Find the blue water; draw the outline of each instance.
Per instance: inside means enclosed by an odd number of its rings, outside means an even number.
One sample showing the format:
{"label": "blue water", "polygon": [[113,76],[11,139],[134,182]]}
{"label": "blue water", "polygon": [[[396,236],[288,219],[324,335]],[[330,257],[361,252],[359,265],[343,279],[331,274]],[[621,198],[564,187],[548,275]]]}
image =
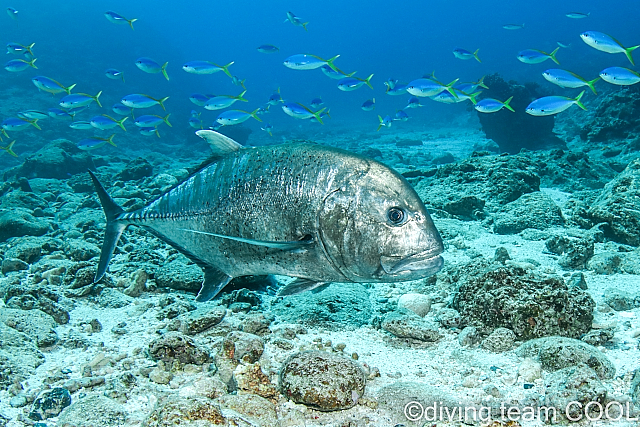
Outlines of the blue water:
{"label": "blue water", "polygon": [[[38,68],[16,73],[0,70],[0,113],[2,120],[24,109],[46,110],[56,106],[61,96],[38,92],[30,79],[38,74],[51,77],[66,85],[77,83],[75,91],[95,94],[102,89],[102,110],[95,105],[76,118],[84,121],[98,114],[116,115],[109,108],[126,94],[145,93],[157,98],[169,96],[166,106],[174,127],[161,126],[162,143],[186,144],[184,150],[206,150],[187,123],[191,109],[201,111],[205,125],[211,125],[221,111],[208,111],[189,102],[190,93],[238,94],[241,90],[222,72],[211,75],[187,74],[180,67],[189,60],[207,60],[221,65],[235,60],[230,73],[246,80],[248,103],[237,103],[232,107],[251,111],[263,105],[276,88],[280,88],[284,99],[308,105],[313,97],[322,97],[333,116],[323,125],[299,121],[284,114],[278,104],[262,120],[272,123],[280,141],[291,132],[311,138],[319,132],[349,128],[375,131],[379,115],[391,114],[405,106],[409,96],[385,96],[383,82],[390,77],[405,83],[434,71],[440,81],[474,81],[487,74],[498,73],[508,80],[537,82],[549,93],[576,95],[578,90],[562,89],[545,82],[540,73],[557,66],[550,61],[532,65],[520,63],[516,58],[518,51],[531,48],[551,52],[559,40],[572,46],[557,53],[561,66],[590,80],[609,65],[633,68],[623,54],[607,54],[587,46],[578,35],[587,30],[601,31],[616,37],[625,47],[640,44],[637,24],[640,20],[640,9],[632,2],[573,1],[553,2],[529,1],[407,1],[397,4],[379,0],[363,2],[221,1],[160,2],[147,0],[127,1],[15,1],[1,1],[0,42],[33,43]],[[356,71],[362,79],[373,73],[374,91],[365,86],[353,92],[343,92],[319,70],[301,71],[288,69],[281,64],[286,56],[304,52],[327,58],[340,54],[335,64],[346,72]],[[92,134],[106,136],[112,131],[81,131],[68,128],[68,122],[42,120],[43,132],[32,130],[12,134],[18,152],[25,154],[54,138],[78,140]],[[424,109],[410,111],[412,126],[429,123],[452,112],[465,112],[471,105],[444,105],[423,98]],[[130,119],[127,133],[115,128],[116,141],[154,150],[155,138],[141,136]],[[168,61],[169,82],[160,74],[146,74],[133,64],[142,55],[162,63]],[[114,25],[104,17],[107,9],[137,20],[132,31],[128,25]],[[451,53],[456,47],[478,52],[482,62],[457,60]],[[289,10],[308,23],[308,31],[284,21]],[[123,71],[127,82],[107,79],[103,73],[109,67]],[[261,43],[279,46],[280,53],[266,55],[255,50]],[[373,113],[360,110],[361,103],[375,96],[377,104]],[[564,15],[569,12],[591,13],[586,19],[570,19]],[[20,11],[14,22],[4,11],[9,6]],[[252,119],[244,124],[259,134],[261,124]],[[167,114],[156,106],[136,114]],[[502,25],[525,23],[524,29],[504,30]],[[401,132],[402,123],[380,132]],[[640,50],[634,54],[640,61]]]}

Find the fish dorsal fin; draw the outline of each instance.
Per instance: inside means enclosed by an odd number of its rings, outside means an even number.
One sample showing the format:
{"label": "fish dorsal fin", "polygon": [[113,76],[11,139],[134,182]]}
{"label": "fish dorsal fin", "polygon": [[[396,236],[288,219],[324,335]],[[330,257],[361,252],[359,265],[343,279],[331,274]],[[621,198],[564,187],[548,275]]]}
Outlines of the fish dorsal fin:
{"label": "fish dorsal fin", "polygon": [[314,290],[314,292],[318,292],[322,290],[331,284],[328,282],[320,282],[309,279],[303,278],[296,278],[296,279],[283,287],[280,288],[278,292],[278,296],[285,296],[298,294],[307,291]]}
{"label": "fish dorsal fin", "polygon": [[313,238],[309,236],[297,241],[267,241],[231,236],[227,236],[219,234],[200,231],[187,229],[179,229],[179,230],[188,232],[231,240],[245,243],[258,246],[262,246],[276,249],[296,251],[297,250],[303,250],[305,247],[314,243]]}
{"label": "fish dorsal fin", "polygon": [[209,143],[209,144],[214,155],[222,156],[245,148],[242,145],[230,138],[213,130],[199,130],[194,133]]}
{"label": "fish dorsal fin", "polygon": [[199,292],[195,301],[202,302],[208,301],[216,297],[219,292],[232,280],[232,277],[223,272],[217,268],[209,265],[202,266],[204,275],[203,283]]}

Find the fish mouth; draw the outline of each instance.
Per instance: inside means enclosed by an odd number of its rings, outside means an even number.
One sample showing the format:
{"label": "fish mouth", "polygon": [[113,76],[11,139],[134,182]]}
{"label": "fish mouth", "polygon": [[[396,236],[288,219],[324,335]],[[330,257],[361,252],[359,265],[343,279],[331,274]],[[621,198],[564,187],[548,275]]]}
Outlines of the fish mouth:
{"label": "fish mouth", "polygon": [[407,257],[381,256],[380,259],[382,269],[389,275],[402,275],[414,272],[421,272],[426,276],[435,274],[442,268],[444,261],[440,255],[441,251],[428,250],[411,255]]}

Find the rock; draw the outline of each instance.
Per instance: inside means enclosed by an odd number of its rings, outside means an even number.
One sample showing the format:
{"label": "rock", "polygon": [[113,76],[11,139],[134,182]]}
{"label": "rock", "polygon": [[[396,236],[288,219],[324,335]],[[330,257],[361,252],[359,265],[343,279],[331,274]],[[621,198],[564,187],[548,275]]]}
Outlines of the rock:
{"label": "rock", "polygon": [[[545,397],[544,406],[549,407],[555,407],[559,416],[565,416],[570,420],[580,420],[585,418],[585,406],[590,402],[598,402],[602,407],[606,406],[607,391],[601,382],[597,374],[585,364],[561,369],[555,372],[550,376],[545,385],[546,390]],[[598,405],[592,404],[588,406],[587,414],[595,419],[602,415],[598,410]],[[578,402],[580,405],[573,402]]]}
{"label": "rock", "polygon": [[[30,310],[37,309],[51,316],[59,324],[64,324],[68,323],[70,317],[68,308],[59,303],[61,297],[52,288],[42,285],[41,283],[29,286],[25,286],[18,284],[7,287],[3,297],[6,307],[11,308],[18,308],[24,310]],[[67,300],[68,305],[72,306],[71,302]]]}
{"label": "rock", "polygon": [[104,288],[100,293],[97,298],[97,303],[100,307],[109,308],[118,308],[125,307],[133,303],[134,299],[113,288]]}
{"label": "rock", "polygon": [[550,371],[554,371],[569,367],[574,367],[580,364],[584,364],[595,371],[600,379],[610,379],[614,377],[615,373],[615,368],[612,362],[601,352],[593,346],[579,340],[562,337],[547,337],[528,341],[520,346],[515,352],[521,357],[529,357],[538,360],[542,365],[543,369]]}
{"label": "rock", "polygon": [[634,369],[629,393],[631,397],[634,404],[640,407],[640,369]]}
{"label": "rock", "polygon": [[480,346],[484,349],[495,353],[499,353],[507,351],[511,349],[514,345],[516,337],[514,333],[510,329],[504,328],[496,328],[489,336],[482,341]]}
{"label": "rock", "polygon": [[81,240],[71,239],[64,242],[63,249],[66,255],[71,259],[77,262],[82,261],[87,261],[91,259],[100,255],[101,249],[95,245],[91,243]]}
{"label": "rock", "polygon": [[308,351],[295,354],[289,357],[282,366],[279,376],[279,383],[282,394],[295,402],[323,411],[331,411],[351,408],[357,404],[358,399],[364,395],[366,381],[364,372],[358,364],[350,359],[338,354],[319,351]]}
{"label": "rock", "polygon": [[4,389],[8,387],[18,379],[25,379],[34,374],[37,367],[44,363],[45,359],[44,355],[38,350],[30,338],[25,334],[8,327],[4,323],[0,323],[0,364],[0,388]]}
{"label": "rock", "polygon": [[0,308],[0,321],[17,331],[24,333],[34,340],[38,347],[45,347],[53,345],[58,341],[58,337],[55,331],[57,325],[54,319],[49,315],[37,309],[28,311],[16,309],[4,308]]}
{"label": "rock", "polygon": [[148,277],[148,275],[145,270],[139,269],[132,273],[129,284],[123,291],[124,294],[131,297],[139,297],[146,289],[146,284]]}
{"label": "rock", "polygon": [[482,218],[485,204],[485,201],[473,195],[462,196],[460,199],[447,202],[443,205],[443,210],[464,220],[473,220]]}
{"label": "rock", "polygon": [[237,389],[245,393],[249,393],[257,395],[275,402],[278,396],[278,390],[275,384],[271,383],[269,377],[263,372],[259,363],[255,363],[253,364],[239,364],[236,368],[233,374],[237,385]]}
{"label": "rock", "polygon": [[160,173],[151,179],[147,184],[149,188],[158,188],[162,194],[167,191],[172,187],[179,183],[178,182],[177,178],[172,175],[164,173]]}
{"label": "rock", "polygon": [[174,362],[178,362],[182,365],[189,364],[201,365],[212,361],[208,351],[197,346],[191,338],[175,332],[170,332],[165,335],[153,341],[149,345],[149,354],[153,359],[162,361],[170,367]]}
{"label": "rock", "polygon": [[94,394],[78,400],[73,403],[64,410],[60,415],[56,424],[59,427],[109,427],[126,425],[127,419],[127,413],[124,408],[113,400],[99,394]]}
{"label": "rock", "polygon": [[604,295],[604,302],[612,308],[617,311],[627,311],[632,309],[636,307],[633,296],[622,290],[614,288],[606,288]]}
{"label": "rock", "polygon": [[230,425],[265,426],[280,426],[276,410],[276,406],[268,400],[255,394],[239,394],[235,395],[224,395],[215,399],[214,403],[219,405],[225,415],[230,421]]}
{"label": "rock", "polygon": [[509,254],[507,249],[501,246],[496,249],[493,260],[498,263],[505,264],[507,260],[511,260],[511,258]]}
{"label": "rock", "polygon": [[202,286],[203,278],[203,274],[201,268],[194,264],[187,265],[177,260],[174,260],[164,265],[156,271],[155,280],[159,287],[166,287],[177,290],[181,290],[194,292],[198,292]]}
{"label": "rock", "polygon": [[322,327],[332,330],[348,328],[353,329],[370,323],[372,311],[368,290],[360,284],[354,283],[333,283],[319,292],[306,292],[296,295],[288,296],[273,306],[270,311],[277,316],[282,322],[291,323],[297,323],[317,327]]}
{"label": "rock", "polygon": [[191,397],[187,398],[179,397],[172,397],[159,404],[145,420],[144,425],[148,427],[172,427],[177,425],[189,427],[229,426],[228,421],[219,404],[210,399],[201,397]]}
{"label": "rock", "polygon": [[614,330],[610,329],[595,329],[581,337],[581,341],[585,342],[595,347],[604,345],[612,340],[614,336]]}
{"label": "rock", "polygon": [[597,274],[609,275],[621,272],[619,267],[623,264],[623,259],[621,255],[616,253],[601,253],[594,255],[587,265],[587,268]]}
{"label": "rock", "polygon": [[[448,280],[459,284],[451,306],[460,313],[462,326],[476,326],[481,334],[489,334],[497,327],[504,327],[512,330],[518,339],[524,340],[544,336],[559,335],[578,338],[591,328],[595,303],[587,293],[575,287],[568,288],[560,278],[541,276],[518,267],[500,267],[484,262],[473,262],[466,266],[458,267]],[[573,319],[569,323],[564,319]]]}
{"label": "rock", "polygon": [[525,382],[532,383],[537,379],[541,378],[542,374],[542,365],[534,360],[530,358],[525,358],[525,360],[519,365],[518,370],[518,374]]}
{"label": "rock", "polygon": [[158,368],[154,368],[149,374],[149,379],[153,382],[157,384],[161,384],[166,385],[170,383],[173,378],[173,374],[170,372],[163,369]]}
{"label": "rock", "polygon": [[554,254],[563,256],[558,262],[562,266],[568,268],[586,268],[587,264],[594,254],[594,240],[592,237],[578,238],[574,238],[567,236],[555,236],[548,239],[545,243],[547,249]]}
{"label": "rock", "polygon": [[32,211],[39,209],[42,211],[48,208],[48,202],[40,196],[32,192],[28,192],[17,190],[4,194],[0,200],[0,208],[6,209],[23,208]]}
{"label": "rock", "polygon": [[248,363],[254,363],[258,361],[264,351],[264,342],[259,336],[241,331],[232,331],[223,339],[223,353],[230,359],[237,361],[244,361]]}
{"label": "rock", "polygon": [[17,258],[29,264],[33,264],[39,260],[43,254],[59,250],[58,241],[53,239],[38,237],[24,237],[13,243],[10,248],[7,248],[4,254],[5,258]]}
{"label": "rock", "polygon": [[584,274],[580,272],[576,272],[571,275],[567,282],[567,286],[570,287],[576,287],[583,290],[587,290],[589,288],[588,287]]}
{"label": "rock", "polygon": [[473,346],[479,343],[481,339],[476,328],[472,326],[466,326],[460,333],[457,338],[460,345],[464,347],[468,347]]}
{"label": "rock", "polygon": [[212,310],[209,308],[199,308],[177,317],[180,321],[180,331],[185,334],[190,335],[194,335],[207,330],[220,323],[227,313],[223,308],[216,308]]}
{"label": "rock", "polygon": [[119,173],[115,175],[114,179],[122,181],[139,180],[146,177],[153,175],[153,166],[144,158],[139,157],[135,159],[130,161]]}
{"label": "rock", "polygon": [[6,274],[12,272],[27,270],[29,269],[29,264],[19,259],[15,258],[6,258],[2,260],[2,264],[1,271],[2,269],[2,274]]}
{"label": "rock", "polygon": [[27,157],[22,166],[18,168],[16,175],[31,178],[37,177],[42,178],[47,178],[66,179],[75,174],[84,173],[89,169],[94,168],[90,154],[79,149],[76,144],[70,141],[62,139],[57,139],[46,145],[35,153]]}
{"label": "rock", "polygon": [[275,319],[274,315],[268,312],[266,313],[255,313],[247,315],[241,322],[241,330],[244,332],[257,335],[264,335],[270,333],[269,326]]}
{"label": "rock", "polygon": [[402,338],[409,338],[422,341],[433,342],[437,341],[442,337],[438,331],[436,326],[414,314],[406,311],[391,312],[387,314],[381,324],[381,328],[397,337]]}
{"label": "rock", "polygon": [[15,208],[10,210],[4,210],[0,211],[0,242],[3,242],[12,237],[37,236],[41,236],[49,232],[50,226],[47,221],[34,217],[29,210],[22,208]]}
{"label": "rock", "polygon": [[588,212],[588,217],[595,223],[606,223],[602,228],[606,237],[617,242],[634,246],[640,246],[640,159],[634,159],[623,172],[607,184]]}
{"label": "rock", "polygon": [[599,97],[596,101],[598,103],[593,114],[587,123],[583,125],[580,134],[580,138],[585,141],[609,143],[615,140],[624,140],[632,137],[637,134],[637,129],[640,124],[638,117],[640,110],[637,105],[640,101],[640,94],[632,88],[624,88],[623,90],[615,91]]}
{"label": "rock", "polygon": [[431,305],[431,300],[427,295],[414,293],[409,293],[401,296],[398,300],[398,307],[403,308],[409,310],[417,315],[421,317],[425,317],[428,313],[430,309]]}
{"label": "rock", "polygon": [[52,417],[59,415],[62,410],[71,404],[71,397],[69,392],[66,388],[56,387],[52,389],[43,391],[35,400],[29,413],[28,418],[37,421],[45,420]]}
{"label": "rock", "polygon": [[553,227],[564,226],[564,218],[560,209],[549,196],[539,191],[523,195],[516,200],[505,205],[497,214],[494,223],[494,232],[500,234],[516,234],[528,228],[543,230]]}

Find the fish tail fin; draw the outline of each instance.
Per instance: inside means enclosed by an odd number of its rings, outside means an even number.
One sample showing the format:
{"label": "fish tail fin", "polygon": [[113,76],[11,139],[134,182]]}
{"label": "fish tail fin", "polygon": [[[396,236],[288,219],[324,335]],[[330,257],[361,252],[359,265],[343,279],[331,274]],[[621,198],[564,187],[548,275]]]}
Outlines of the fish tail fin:
{"label": "fish tail fin", "polygon": [[245,83],[246,79],[241,80],[239,81],[241,86],[242,86],[243,89],[246,89]]}
{"label": "fish tail fin", "polygon": [[246,90],[245,90],[235,98],[237,99],[237,100],[245,102],[247,102],[249,101],[245,99],[244,96],[246,94]]}
{"label": "fish tail fin", "polygon": [[169,99],[168,95],[167,97],[163,98],[159,100],[158,101],[159,105],[163,108],[162,109],[166,111],[164,104],[165,101]]}
{"label": "fish tail fin", "polygon": [[39,69],[38,68],[35,64],[35,63],[37,59],[38,58],[33,58],[32,60],[28,62],[28,65],[35,69]]}
{"label": "fish tail fin", "polygon": [[5,147],[1,147],[0,145],[0,150],[2,150],[6,152],[10,155],[14,157],[18,157],[18,156],[12,149],[12,148],[16,141],[14,141],[16,140],[12,141]]}
{"label": "fish tail fin", "polygon": [[555,63],[559,65],[560,64],[555,55],[557,55],[556,54],[560,48],[561,47],[556,47],[549,55],[549,56]]}
{"label": "fish tail fin", "polygon": [[308,31],[307,27],[306,27],[309,23],[310,22],[306,22],[301,24],[302,26],[305,30],[306,31]]}
{"label": "fish tail fin", "polygon": [[325,114],[326,114],[327,117],[331,118],[330,113],[330,109],[327,109]]}
{"label": "fish tail fin", "polygon": [[479,49],[478,50],[477,48],[473,54],[476,60],[481,63],[482,61],[479,59],[478,54]]}
{"label": "fish tail fin", "polygon": [[27,121],[39,130],[41,130],[41,128],[37,123],[38,119],[34,119],[30,120],[27,120]]}
{"label": "fish tail fin", "polygon": [[347,74],[343,73],[345,76],[350,77],[351,77],[357,73],[357,71],[354,71],[354,72]]}
{"label": "fish tail fin", "polygon": [[31,44],[27,46],[26,45],[26,49],[29,53],[29,54],[33,55],[33,53],[31,49],[33,48],[36,43],[35,42]]}
{"label": "fish tail fin", "polygon": [[484,84],[484,80],[485,76],[483,76],[478,80],[477,85],[480,87],[482,87],[486,89],[490,89]]}
{"label": "fish tail fin", "polygon": [[167,73],[166,68],[168,64],[168,62],[166,62],[162,65],[161,69],[162,73],[166,79],[168,81],[169,81],[169,77]]}
{"label": "fish tail fin", "polygon": [[584,94],[585,93],[584,89],[574,100],[575,102],[581,109],[586,110],[588,110],[587,109],[580,100]]}
{"label": "fish tail fin", "polygon": [[139,19],[135,18],[134,19],[128,20],[127,21],[129,24],[132,30],[134,30],[133,23]]}
{"label": "fish tail fin", "polygon": [[379,115],[378,114],[379,124],[379,125],[376,131],[379,131],[383,125],[383,118]]}
{"label": "fish tail fin", "polygon": [[370,81],[374,74],[372,74],[367,78],[366,78],[364,82],[372,89],[373,89],[373,87],[370,82]]}
{"label": "fish tail fin", "polygon": [[262,122],[262,120],[257,114],[257,112],[261,109],[259,108],[258,108],[253,111],[254,112],[249,113],[253,118],[260,122]]}
{"label": "fish tail fin", "polygon": [[635,66],[635,63],[632,56],[632,52],[640,47],[640,45],[639,45],[627,48],[624,49],[624,50],[627,57],[631,63],[631,64]]}
{"label": "fish tail fin", "polygon": [[94,283],[99,281],[105,274],[110,260],[120,237],[129,224],[123,221],[119,220],[119,216],[125,212],[111,197],[106,191],[93,172],[88,171],[95,187],[106,217],[106,224],[103,244],[100,258],[97,270],[94,279]]}
{"label": "fish tail fin", "polygon": [[173,127],[172,126],[168,119],[171,114],[170,113],[166,115],[163,119],[163,120],[169,127]]}
{"label": "fish tail fin", "polygon": [[504,107],[513,112],[515,112],[515,110],[509,105],[510,101],[514,98],[513,97],[512,95],[511,97],[507,99],[507,100],[503,102]]}
{"label": "fish tail fin", "polygon": [[321,114],[326,110],[326,108],[322,108],[322,109],[314,113],[313,114],[316,119],[320,124],[324,124],[321,118]]}
{"label": "fish tail fin", "polygon": [[121,72],[120,74],[122,79],[123,83],[125,83],[124,73]]}
{"label": "fish tail fin", "polygon": [[328,66],[337,72],[341,72],[339,70],[333,63],[340,55],[337,55],[331,58],[326,61]]}
{"label": "fish tail fin", "polygon": [[65,88],[63,88],[64,90],[67,94],[68,96],[71,92],[71,90],[78,84],[73,84]]}
{"label": "fish tail fin", "polygon": [[160,137],[160,135],[158,130],[156,127],[155,132],[156,135],[159,139]]}
{"label": "fish tail fin", "polygon": [[453,96],[454,96],[457,100],[458,96],[453,88],[453,85],[460,79],[458,78],[456,79],[445,86],[446,90]]}
{"label": "fish tail fin", "polygon": [[95,100],[99,107],[102,107],[101,102],[100,104],[99,98],[102,93],[102,91],[99,91],[97,95],[94,97],[92,98]]}
{"label": "fish tail fin", "polygon": [[595,89],[594,85],[599,79],[600,81],[600,77],[596,77],[596,78],[590,81],[586,81],[587,84],[592,91],[593,93],[597,95],[596,89]]}
{"label": "fish tail fin", "polygon": [[113,141],[114,136],[115,138],[115,134],[112,134],[111,136],[106,139],[106,142],[111,145],[115,147],[117,147],[117,146]]}
{"label": "fish tail fin", "polygon": [[471,101],[473,105],[476,105],[477,103],[476,97],[480,94],[481,94],[481,91],[480,91],[467,95],[469,96],[469,100]]}
{"label": "fish tail fin", "polygon": [[126,131],[126,129],[123,124],[128,118],[129,117],[125,117],[120,120],[115,122],[125,131]]}
{"label": "fish tail fin", "polygon": [[231,62],[223,66],[220,66],[220,67],[224,73],[228,75],[230,78],[234,78],[233,77],[229,71],[228,68],[235,63],[234,62],[234,61]]}

